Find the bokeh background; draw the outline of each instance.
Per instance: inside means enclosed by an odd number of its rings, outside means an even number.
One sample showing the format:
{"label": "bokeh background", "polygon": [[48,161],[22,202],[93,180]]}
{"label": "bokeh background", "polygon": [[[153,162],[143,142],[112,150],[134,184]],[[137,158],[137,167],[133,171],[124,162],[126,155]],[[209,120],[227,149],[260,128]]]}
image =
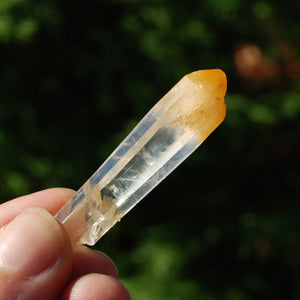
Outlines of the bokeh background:
{"label": "bokeh background", "polygon": [[205,0],[201,1],[139,0],[0,0],[0,196],[2,202],[21,195],[49,187],[62,186],[78,189],[114,149],[147,111],[186,73],[205,68],[222,68],[228,75],[227,116],[224,122],[193,155],[135,208],[98,243],[97,247],[110,255],[119,267],[120,277],[135,300],[199,299],[214,300],[281,299],[300,300],[300,207],[299,203],[300,181],[299,159],[300,149],[300,77],[299,48],[300,44],[299,1],[244,0]]}

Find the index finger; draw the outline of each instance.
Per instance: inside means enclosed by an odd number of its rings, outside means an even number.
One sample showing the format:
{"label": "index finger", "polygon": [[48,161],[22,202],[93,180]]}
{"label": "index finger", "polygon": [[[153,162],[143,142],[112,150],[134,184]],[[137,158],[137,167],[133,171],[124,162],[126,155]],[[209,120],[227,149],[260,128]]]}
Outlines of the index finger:
{"label": "index finger", "polygon": [[74,195],[75,191],[70,189],[64,188],[51,188],[31,194],[14,199],[4,203],[0,207],[0,227],[4,226],[17,216],[20,213],[26,209],[32,207],[39,207],[44,209],[48,211],[52,215],[56,214],[61,207]]}

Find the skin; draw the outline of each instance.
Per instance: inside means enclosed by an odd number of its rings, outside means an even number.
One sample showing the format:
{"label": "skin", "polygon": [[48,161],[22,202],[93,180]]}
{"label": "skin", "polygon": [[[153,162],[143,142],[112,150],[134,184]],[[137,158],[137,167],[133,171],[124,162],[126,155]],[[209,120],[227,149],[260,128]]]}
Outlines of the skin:
{"label": "skin", "polygon": [[72,249],[69,238],[62,226],[52,217],[67,201],[74,194],[73,190],[58,188],[41,191],[15,199],[0,205],[0,299],[12,300],[17,299],[23,300],[48,299],[77,300],[83,299],[104,300],[130,300],[129,294],[118,279],[118,272],[112,260],[103,253],[82,246]]}

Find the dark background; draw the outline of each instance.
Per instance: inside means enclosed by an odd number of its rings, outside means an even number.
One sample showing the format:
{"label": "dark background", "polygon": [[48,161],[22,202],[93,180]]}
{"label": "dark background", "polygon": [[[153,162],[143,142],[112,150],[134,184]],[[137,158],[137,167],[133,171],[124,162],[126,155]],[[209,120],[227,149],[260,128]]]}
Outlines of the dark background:
{"label": "dark background", "polygon": [[300,117],[299,10],[299,1],[270,1],[216,0],[194,1],[148,0],[73,1],[59,0],[0,0],[0,196],[3,201],[45,188],[63,186],[78,189],[131,130],[143,115],[185,74],[199,69],[220,68],[226,72],[228,79],[227,116],[224,122],[193,155],[135,208],[98,243],[97,247],[110,255],[119,267],[120,276],[134,299],[147,300],[158,299],[223,299],[227,300],[252,299],[300,299],[300,248],[299,191]]}

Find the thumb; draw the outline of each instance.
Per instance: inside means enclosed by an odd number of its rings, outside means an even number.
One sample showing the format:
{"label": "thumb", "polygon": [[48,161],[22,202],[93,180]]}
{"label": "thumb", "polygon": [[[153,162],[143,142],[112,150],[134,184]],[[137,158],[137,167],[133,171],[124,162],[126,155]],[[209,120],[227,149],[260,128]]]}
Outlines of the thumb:
{"label": "thumb", "polygon": [[70,273],[72,262],[72,250],[67,236],[62,227],[49,213],[42,209],[38,208],[31,208],[23,212],[3,228],[0,230],[0,299],[56,299],[61,292],[68,279]]}

